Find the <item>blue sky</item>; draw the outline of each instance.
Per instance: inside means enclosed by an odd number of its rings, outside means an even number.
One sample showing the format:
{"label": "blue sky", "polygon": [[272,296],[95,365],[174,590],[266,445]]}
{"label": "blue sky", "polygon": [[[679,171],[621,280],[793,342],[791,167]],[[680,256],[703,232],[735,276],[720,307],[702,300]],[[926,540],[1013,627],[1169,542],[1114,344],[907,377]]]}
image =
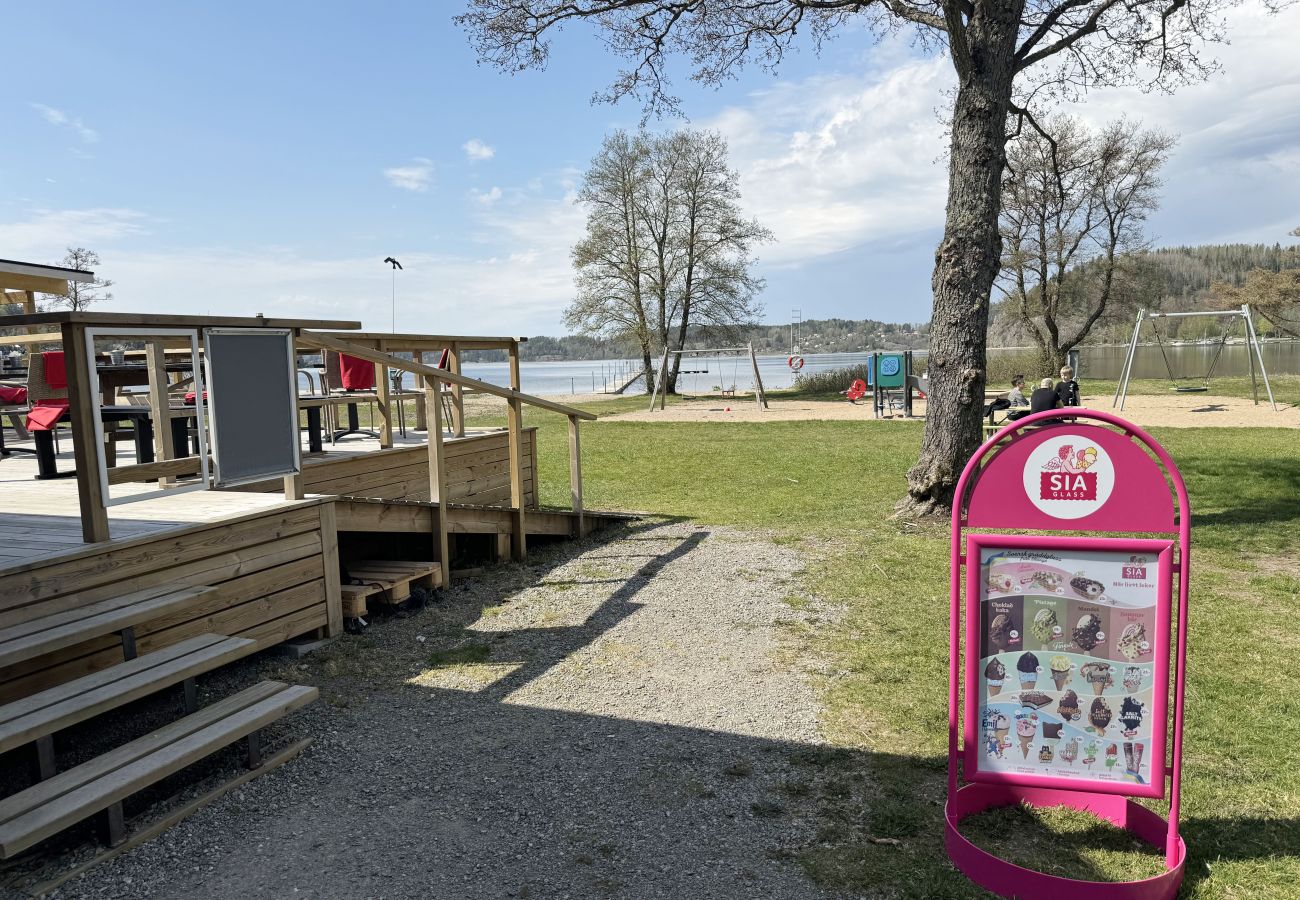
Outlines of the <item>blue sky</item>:
{"label": "blue sky", "polygon": [[[380,260],[394,254],[408,266],[397,277],[399,330],[555,334],[572,285],[567,250],[582,229],[582,213],[571,201],[574,184],[608,129],[636,126],[640,108],[589,103],[619,67],[590,30],[577,26],[559,37],[549,70],[508,77],[479,65],[451,18],[460,3],[10,4],[7,28],[44,53],[7,67],[0,89],[0,257],[56,262],[68,244],[92,247],[104,257],[100,272],[116,281],[114,310],[267,313],[360,318],[371,328],[388,328],[390,276]],[[943,214],[942,107],[951,78],[946,60],[917,57],[902,41],[878,45],[851,31],[816,56],[804,47],[775,78],[754,68],[716,92],[677,79],[692,126],[719,128],[729,139],[748,209],[776,232],[780,241],[761,252],[768,322],[784,322],[794,306],[804,315],[918,321],[929,318],[929,272]],[[1162,243],[1284,239],[1300,218],[1300,68],[1289,37],[1300,30],[1300,11],[1270,21],[1249,10],[1235,13],[1225,75],[1170,99],[1131,91],[1100,93],[1076,111],[1095,123],[1124,112],[1183,135],[1167,174],[1164,205],[1149,229]]]}

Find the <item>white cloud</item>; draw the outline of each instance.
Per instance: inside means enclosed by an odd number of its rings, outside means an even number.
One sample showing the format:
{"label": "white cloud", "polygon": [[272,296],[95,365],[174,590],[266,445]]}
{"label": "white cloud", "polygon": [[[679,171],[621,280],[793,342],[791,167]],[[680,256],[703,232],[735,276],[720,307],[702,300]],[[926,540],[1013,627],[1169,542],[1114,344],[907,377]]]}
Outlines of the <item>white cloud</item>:
{"label": "white cloud", "polygon": [[62,110],[38,103],[30,103],[31,107],[37,111],[48,123],[57,127],[69,127],[85,143],[96,143],[99,139],[99,134],[93,129],[85,125],[81,118],[68,115]]}
{"label": "white cloud", "polygon": [[495,156],[495,149],[478,138],[473,138],[466,142],[463,147],[467,157],[471,162],[484,161],[491,159]]}
{"label": "white cloud", "polygon": [[502,191],[499,186],[494,186],[485,192],[473,188],[470,193],[472,198],[479,204],[486,206],[491,206],[500,200],[503,195]]}
{"label": "white cloud", "polygon": [[427,158],[417,157],[410,164],[388,168],[382,171],[384,176],[392,186],[415,192],[426,192],[431,185],[433,173],[433,162]]}
{"label": "white cloud", "polygon": [[944,133],[934,109],[952,78],[947,60],[910,60],[875,77],[864,74],[813,77],[797,83],[777,83],[772,89],[752,95],[747,105],[728,108],[702,126],[719,130],[728,140],[733,164],[739,169],[745,209],[774,231],[779,243],[760,249],[765,262],[801,263],[869,241],[934,226],[943,216],[945,169],[934,162],[942,152]]}
{"label": "white cloud", "polygon": [[20,260],[42,263],[53,263],[62,258],[69,246],[83,246],[98,250],[104,245],[149,233],[145,225],[152,220],[144,213],[136,210],[116,208],[94,208],[82,210],[52,210],[40,209],[30,212],[24,221],[0,222],[0,247],[4,247],[7,255]]}

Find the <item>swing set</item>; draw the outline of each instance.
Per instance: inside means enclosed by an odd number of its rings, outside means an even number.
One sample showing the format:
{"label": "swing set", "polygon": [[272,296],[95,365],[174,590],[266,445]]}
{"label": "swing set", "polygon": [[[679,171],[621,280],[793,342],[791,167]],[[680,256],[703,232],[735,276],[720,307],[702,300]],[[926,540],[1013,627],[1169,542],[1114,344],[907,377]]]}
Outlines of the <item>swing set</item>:
{"label": "swing set", "polygon": [[[1156,312],[1139,310],[1112,406],[1123,411],[1143,323],[1149,321],[1174,392],[1179,393],[1203,393],[1209,391],[1211,380],[1238,321],[1242,323],[1255,405],[1259,404],[1258,382],[1256,376],[1256,363],[1262,377],[1272,409],[1277,409],[1265,367],[1260,344],[1254,327],[1249,305],[1244,304],[1238,309],[1216,311]],[[1161,333],[1159,319],[1198,317],[1228,319],[1204,372],[1183,374],[1175,371]]]}
{"label": "swing set", "polygon": [[[753,348],[751,344],[744,347],[730,347],[693,350],[672,350],[665,348],[661,358],[658,380],[651,398],[649,410],[654,411],[657,402],[660,410],[666,407],[667,385],[667,375],[670,356],[687,357],[719,357],[724,354],[732,354],[730,380],[726,378],[726,360],[719,358],[718,364],[721,383],[719,387],[723,397],[734,397],[737,390],[742,355],[748,355],[754,396],[760,411],[769,407]],[[690,375],[696,377],[711,373],[709,360],[705,359],[702,363],[697,361],[690,364],[704,368],[678,369],[677,376]]]}

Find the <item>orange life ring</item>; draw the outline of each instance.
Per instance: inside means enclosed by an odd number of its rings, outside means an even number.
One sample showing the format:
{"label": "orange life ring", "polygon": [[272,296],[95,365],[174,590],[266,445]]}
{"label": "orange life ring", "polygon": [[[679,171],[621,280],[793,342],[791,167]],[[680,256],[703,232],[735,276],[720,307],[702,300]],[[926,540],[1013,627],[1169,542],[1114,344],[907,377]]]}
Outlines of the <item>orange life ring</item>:
{"label": "orange life ring", "polygon": [[794,371],[799,371],[804,366],[805,362],[802,356],[797,355],[793,355],[789,357],[787,362],[790,369]]}

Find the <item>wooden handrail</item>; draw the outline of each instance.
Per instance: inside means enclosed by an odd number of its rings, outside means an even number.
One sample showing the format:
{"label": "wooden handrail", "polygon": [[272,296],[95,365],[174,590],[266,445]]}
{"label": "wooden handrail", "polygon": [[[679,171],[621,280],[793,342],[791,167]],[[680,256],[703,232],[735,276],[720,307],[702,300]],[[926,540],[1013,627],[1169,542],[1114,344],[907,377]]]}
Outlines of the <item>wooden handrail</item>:
{"label": "wooden handrail", "polygon": [[522,402],[568,416],[590,421],[598,419],[595,414],[538,397],[498,386],[449,371],[402,359],[381,351],[335,339],[319,333],[303,330],[298,334],[298,341],[303,344],[320,349],[332,350],[385,366],[420,375],[430,379],[473,388],[479,391],[509,400]]}

